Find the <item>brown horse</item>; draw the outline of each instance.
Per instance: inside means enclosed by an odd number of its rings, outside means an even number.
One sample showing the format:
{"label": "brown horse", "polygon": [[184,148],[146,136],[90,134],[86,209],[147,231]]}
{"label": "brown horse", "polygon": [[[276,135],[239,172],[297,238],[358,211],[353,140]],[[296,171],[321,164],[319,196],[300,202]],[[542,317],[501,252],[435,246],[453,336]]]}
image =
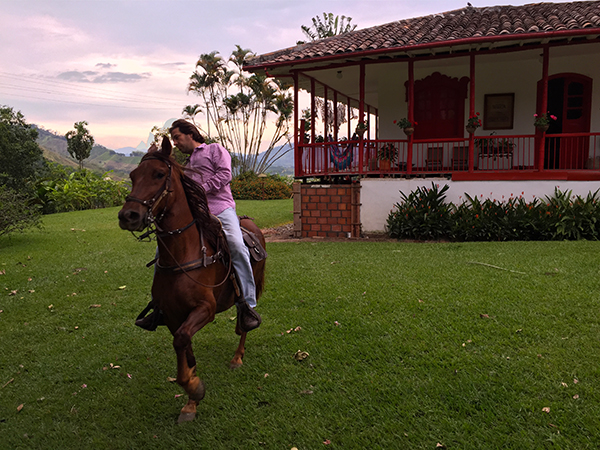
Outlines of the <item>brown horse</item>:
{"label": "brown horse", "polygon": [[[192,420],[195,416],[197,405],[204,396],[204,384],[196,373],[196,363],[192,348],[191,340],[194,334],[207,324],[213,321],[216,313],[225,311],[232,307],[236,298],[236,290],[226,249],[218,219],[210,215],[204,189],[184,174],[184,170],[171,156],[171,141],[164,137],[160,150],[155,146],[151,147],[136,169],[131,172],[132,190],[119,214],[119,224],[122,229],[133,231],[154,230],[157,236],[159,257],[152,287],[152,295],[156,308],[162,311],[165,323],[173,336],[173,344],[177,357],[177,381],[188,394],[189,400],[180,413],[179,422]],[[245,350],[246,334],[237,322],[235,331],[241,338],[229,367],[235,368],[241,366]],[[253,263],[257,299],[261,294],[264,284],[265,260]],[[259,228],[250,219],[242,219],[242,226],[255,234],[265,248],[265,240]]]}

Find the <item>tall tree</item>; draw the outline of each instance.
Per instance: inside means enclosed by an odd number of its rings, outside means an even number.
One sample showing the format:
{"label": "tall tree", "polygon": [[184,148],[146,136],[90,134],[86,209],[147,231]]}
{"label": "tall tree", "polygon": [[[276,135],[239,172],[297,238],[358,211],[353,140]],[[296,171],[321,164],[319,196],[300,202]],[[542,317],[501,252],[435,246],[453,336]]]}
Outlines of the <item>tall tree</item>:
{"label": "tall tree", "polygon": [[14,111],[10,106],[0,106],[0,186],[6,186],[17,191],[25,191],[31,188],[39,172],[44,166],[43,152],[37,143],[38,131],[26,122],[23,113]]}
{"label": "tall tree", "polygon": [[83,170],[83,161],[89,157],[94,143],[94,139],[85,126],[89,124],[85,121],[81,121],[74,124],[75,130],[72,130],[66,133],[65,137],[67,140],[68,151],[71,156],[79,162],[79,169]]}
{"label": "tall tree", "polygon": [[[289,90],[290,86],[257,74],[249,75],[243,71],[243,65],[247,58],[253,55],[251,51],[237,45],[227,62],[216,51],[200,56],[194,72],[191,76],[188,90],[195,93],[202,98],[210,135],[211,125],[216,131],[216,139],[230,151],[236,163],[233,169],[236,174],[248,171],[262,173],[271,165],[288,151],[284,144],[290,144],[290,122],[293,111],[293,100]],[[274,115],[274,130],[269,130],[270,141],[263,142],[267,133],[267,126],[272,120]],[[261,153],[262,148],[267,149]]]}
{"label": "tall tree", "polygon": [[[301,29],[305,36],[311,41],[322,39],[350,32],[356,30],[357,25],[351,25],[352,18],[344,16],[334,16],[333,13],[323,13],[323,20],[318,16],[312,17],[312,26],[310,27],[302,24]],[[297,44],[303,44],[307,41],[298,41]]]}
{"label": "tall tree", "polygon": [[202,107],[198,104],[194,104],[196,105],[187,105],[183,108],[182,113],[185,118],[189,118],[198,128],[198,124],[195,123],[195,117],[202,112]]}

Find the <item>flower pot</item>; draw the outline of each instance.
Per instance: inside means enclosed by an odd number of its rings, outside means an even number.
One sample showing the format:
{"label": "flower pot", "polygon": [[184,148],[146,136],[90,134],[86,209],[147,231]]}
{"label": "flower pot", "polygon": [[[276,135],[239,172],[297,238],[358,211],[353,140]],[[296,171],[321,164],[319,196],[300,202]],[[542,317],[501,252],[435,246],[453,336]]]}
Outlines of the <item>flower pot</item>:
{"label": "flower pot", "polygon": [[540,125],[536,126],[537,129],[543,132],[546,132],[549,128],[549,124],[545,124],[547,125]]}
{"label": "flower pot", "polygon": [[391,161],[389,160],[380,160],[379,165],[379,169],[383,171],[389,171],[391,168]]}
{"label": "flower pot", "polygon": [[407,137],[408,136],[412,135],[414,131],[414,128],[412,127],[407,127],[403,129],[403,130]]}
{"label": "flower pot", "polygon": [[478,128],[472,125],[468,125],[467,124],[466,129],[469,134],[473,134],[476,130]]}

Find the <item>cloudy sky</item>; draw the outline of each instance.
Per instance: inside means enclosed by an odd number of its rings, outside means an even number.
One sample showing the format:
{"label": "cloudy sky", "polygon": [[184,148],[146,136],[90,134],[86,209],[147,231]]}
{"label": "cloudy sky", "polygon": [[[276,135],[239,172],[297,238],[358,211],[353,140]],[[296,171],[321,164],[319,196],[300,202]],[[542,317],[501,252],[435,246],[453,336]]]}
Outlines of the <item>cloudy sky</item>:
{"label": "cloudy sky", "polygon": [[[8,105],[23,113],[27,121],[62,134],[73,128],[74,123],[85,119],[97,143],[113,149],[129,146],[134,147],[147,138],[152,127],[173,118],[179,118],[184,105],[199,103],[197,98],[185,91],[199,54],[217,51],[226,58],[237,44],[260,54],[292,46],[304,37],[300,29],[301,25],[310,25],[312,18],[325,12],[352,17],[352,23],[364,28],[397,20],[452,10],[466,6],[466,0],[361,0],[242,0],[0,0],[0,105]],[[521,5],[532,2],[518,1],[501,2],[470,0],[475,7],[503,4]]]}

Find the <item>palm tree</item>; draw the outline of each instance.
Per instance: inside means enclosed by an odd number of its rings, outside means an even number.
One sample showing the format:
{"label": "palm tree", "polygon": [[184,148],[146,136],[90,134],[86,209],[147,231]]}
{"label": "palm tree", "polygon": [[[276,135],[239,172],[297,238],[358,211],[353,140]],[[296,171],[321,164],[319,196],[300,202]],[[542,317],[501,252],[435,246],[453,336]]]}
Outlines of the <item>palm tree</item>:
{"label": "palm tree", "polygon": [[[312,18],[313,27],[308,27],[302,24],[301,28],[302,32],[308,37],[310,41],[313,41],[338,35],[353,31],[356,29],[356,25],[351,25],[352,18],[344,16],[334,16],[333,13],[323,13],[323,20],[318,16]],[[302,44],[307,43],[304,41],[298,41],[297,44]]]}

